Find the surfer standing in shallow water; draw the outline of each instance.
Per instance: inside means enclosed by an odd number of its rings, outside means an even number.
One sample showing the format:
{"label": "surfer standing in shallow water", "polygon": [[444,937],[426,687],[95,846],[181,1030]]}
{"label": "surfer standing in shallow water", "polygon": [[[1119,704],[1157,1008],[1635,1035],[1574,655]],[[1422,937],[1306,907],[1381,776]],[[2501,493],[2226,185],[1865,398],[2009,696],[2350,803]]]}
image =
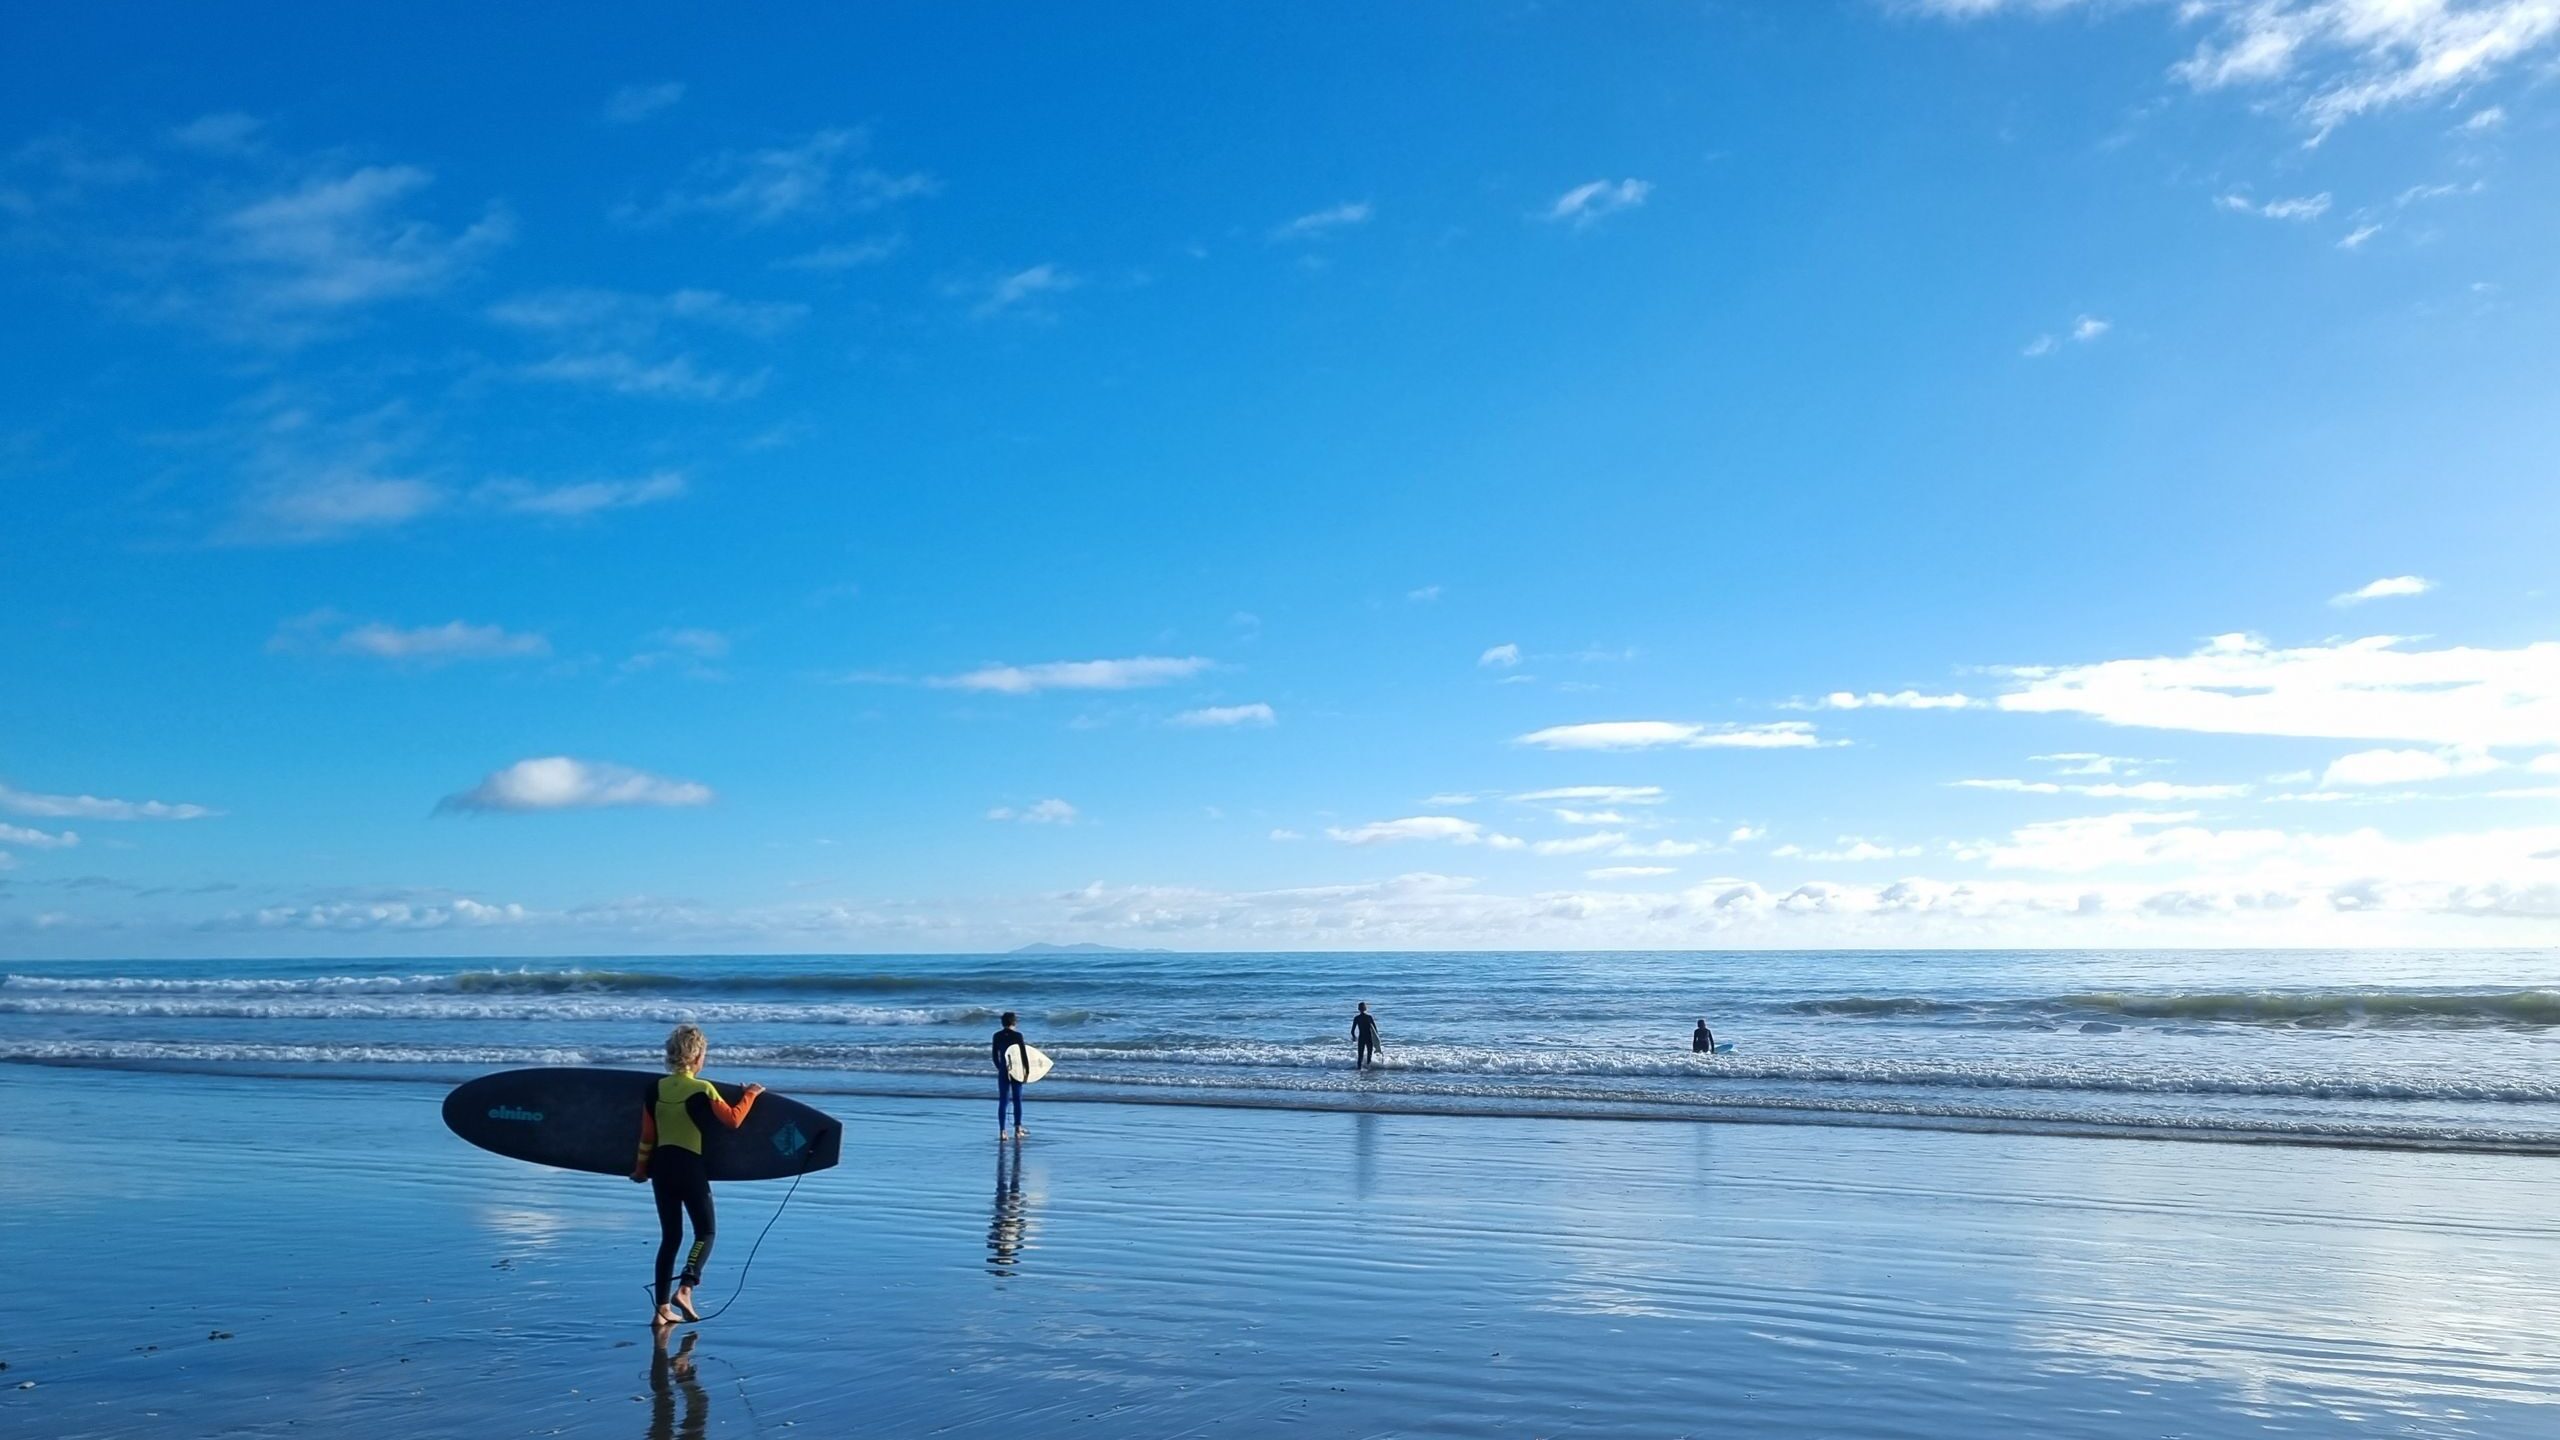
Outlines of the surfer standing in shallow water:
{"label": "surfer standing in shallow water", "polygon": [[[1009,1011],[1001,1015],[1001,1029],[992,1036],[992,1054],[999,1085],[999,1140],[1018,1138],[1028,1132],[1022,1123],[1022,1096],[1025,1081],[1015,1078],[1008,1064],[1008,1052],[1018,1049],[1022,1051],[1022,1063],[1026,1076],[1030,1068],[1030,1056],[1026,1040],[1016,1027],[1017,1014]],[[1008,1104],[1011,1112],[1011,1127],[1006,1126]]]}
{"label": "surfer standing in shallow water", "polygon": [[1371,1015],[1365,1002],[1359,1002],[1352,1023],[1352,1033],[1356,1045],[1358,1069],[1365,1070],[1383,1058],[1376,1019]]}
{"label": "surfer standing in shallow water", "polygon": [[[692,1302],[716,1233],[713,1203],[702,1153],[704,1123],[714,1120],[732,1130],[743,1124],[764,1087],[750,1083],[734,1105],[724,1100],[717,1087],[696,1075],[707,1054],[707,1038],[698,1027],[683,1023],[670,1033],[664,1046],[668,1075],[652,1081],[643,1099],[641,1137],[631,1180],[651,1183],[662,1234],[655,1262],[653,1325],[660,1328],[701,1319]],[[688,1214],[695,1238],[680,1278],[672,1275],[675,1254],[681,1243]],[[671,1279],[679,1282],[670,1295]]]}

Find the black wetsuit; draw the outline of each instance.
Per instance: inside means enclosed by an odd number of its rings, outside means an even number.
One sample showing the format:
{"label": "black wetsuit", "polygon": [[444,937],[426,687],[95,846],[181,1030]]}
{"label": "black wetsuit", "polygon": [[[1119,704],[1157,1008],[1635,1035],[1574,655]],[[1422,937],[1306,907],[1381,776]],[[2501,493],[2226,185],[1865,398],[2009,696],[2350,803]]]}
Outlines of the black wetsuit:
{"label": "black wetsuit", "polygon": [[[1000,1130],[1008,1128],[1007,1114],[1010,1109],[1010,1127],[1018,1129],[1022,1123],[1022,1098],[1023,1082],[1015,1080],[1006,1064],[1007,1052],[1018,1047],[1027,1048],[1027,1042],[1017,1029],[1006,1027],[993,1034],[991,1049],[999,1083],[999,1098],[998,1113]],[[1027,1074],[1029,1060],[1026,1054],[1024,1062]]]}
{"label": "black wetsuit", "polygon": [[1367,1068],[1373,1059],[1381,1055],[1376,1019],[1366,1011],[1355,1014],[1352,1029],[1357,1048],[1357,1063],[1360,1068]]}
{"label": "black wetsuit", "polygon": [[1713,1054],[1715,1045],[1712,1032],[1702,1021],[1693,1032],[1693,1053]]}

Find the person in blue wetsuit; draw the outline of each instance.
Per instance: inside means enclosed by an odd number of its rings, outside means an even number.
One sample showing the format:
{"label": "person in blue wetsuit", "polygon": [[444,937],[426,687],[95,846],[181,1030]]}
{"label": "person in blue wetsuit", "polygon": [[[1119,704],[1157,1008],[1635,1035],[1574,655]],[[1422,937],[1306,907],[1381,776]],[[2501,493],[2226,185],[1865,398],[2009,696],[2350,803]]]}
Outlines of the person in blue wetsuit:
{"label": "person in blue wetsuit", "polygon": [[[1009,1052],[1019,1049],[1026,1051],[1021,1060],[1027,1073],[1029,1062],[1027,1042],[1017,1028],[1017,1014],[1005,1011],[1001,1017],[1001,1029],[992,1036],[992,1056],[999,1084],[999,1139],[1012,1139],[1028,1133],[1022,1123],[1022,1096],[1024,1082],[1014,1078],[1007,1064]],[[1006,1124],[1009,1105],[1012,1124]]]}
{"label": "person in blue wetsuit", "polygon": [[[696,1075],[707,1054],[707,1039],[698,1027],[683,1023],[670,1032],[664,1050],[668,1074],[651,1081],[641,1097],[641,1136],[631,1180],[651,1184],[662,1235],[655,1261],[653,1325],[660,1329],[701,1318],[692,1303],[693,1291],[702,1276],[716,1229],[710,1186],[702,1154],[704,1129],[712,1122],[734,1129],[743,1124],[764,1087],[750,1083],[734,1105],[723,1097],[717,1087]],[[688,1215],[695,1238],[680,1278],[672,1273]],[[670,1281],[680,1281],[671,1295]]]}

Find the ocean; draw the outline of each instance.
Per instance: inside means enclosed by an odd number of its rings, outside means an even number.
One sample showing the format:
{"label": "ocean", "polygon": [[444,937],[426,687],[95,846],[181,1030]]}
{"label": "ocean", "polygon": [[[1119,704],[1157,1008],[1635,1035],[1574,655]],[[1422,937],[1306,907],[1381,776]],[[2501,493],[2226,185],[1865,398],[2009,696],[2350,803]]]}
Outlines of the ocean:
{"label": "ocean", "polygon": [[[18,962],[0,977],[0,1062],[318,1078],[454,1079],[510,1064],[654,1065],[665,1027],[689,1019],[712,1033],[711,1074],[810,1095],[967,1096],[988,1089],[987,1037],[1007,1008],[1059,1065],[1038,1100],[1619,1118],[1685,1118],[2560,1152],[2560,958],[2550,951],[1135,953],[978,956],[651,957],[516,961]],[[1350,1014],[1363,999],[1380,1015],[1387,1064],[1365,1074],[1351,1067]],[[1709,1059],[1689,1053],[1690,1027],[1702,1016],[1734,1052]]]}

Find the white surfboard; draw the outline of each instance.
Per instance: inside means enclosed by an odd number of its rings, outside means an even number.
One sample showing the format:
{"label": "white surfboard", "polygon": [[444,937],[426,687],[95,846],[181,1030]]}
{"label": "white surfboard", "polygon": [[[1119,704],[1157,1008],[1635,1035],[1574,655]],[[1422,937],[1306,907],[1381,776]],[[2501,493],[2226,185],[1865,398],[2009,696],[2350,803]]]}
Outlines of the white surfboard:
{"label": "white surfboard", "polygon": [[1053,1069],[1053,1061],[1049,1056],[1035,1047],[1025,1044],[1007,1051],[1005,1061],[1009,1077],[1023,1084],[1037,1083]]}

